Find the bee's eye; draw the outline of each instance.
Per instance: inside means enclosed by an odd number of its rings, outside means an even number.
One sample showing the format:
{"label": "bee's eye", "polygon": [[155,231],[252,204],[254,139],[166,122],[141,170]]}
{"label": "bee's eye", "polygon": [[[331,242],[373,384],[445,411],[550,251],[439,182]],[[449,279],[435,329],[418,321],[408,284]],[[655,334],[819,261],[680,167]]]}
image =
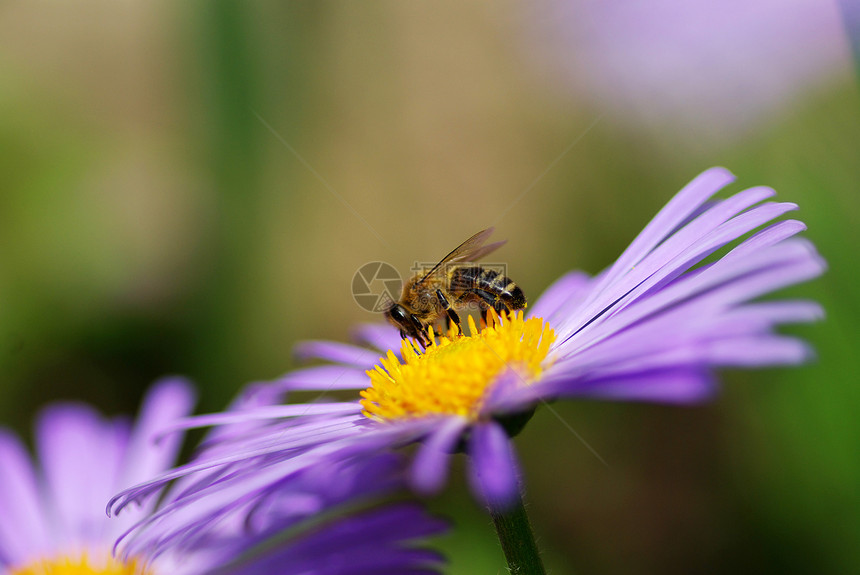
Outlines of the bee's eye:
{"label": "bee's eye", "polygon": [[408,321],[407,317],[408,317],[403,307],[398,304],[394,306],[389,310],[389,314],[396,322],[400,323],[404,323]]}

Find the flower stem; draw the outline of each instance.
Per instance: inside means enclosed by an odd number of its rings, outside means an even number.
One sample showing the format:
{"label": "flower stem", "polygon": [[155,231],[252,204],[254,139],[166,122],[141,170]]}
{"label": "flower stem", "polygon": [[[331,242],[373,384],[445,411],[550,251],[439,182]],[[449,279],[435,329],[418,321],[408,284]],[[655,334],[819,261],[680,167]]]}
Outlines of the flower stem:
{"label": "flower stem", "polygon": [[521,496],[517,496],[516,502],[510,507],[505,507],[503,511],[490,505],[490,513],[510,570],[511,575],[545,575],[544,569],[525,508]]}

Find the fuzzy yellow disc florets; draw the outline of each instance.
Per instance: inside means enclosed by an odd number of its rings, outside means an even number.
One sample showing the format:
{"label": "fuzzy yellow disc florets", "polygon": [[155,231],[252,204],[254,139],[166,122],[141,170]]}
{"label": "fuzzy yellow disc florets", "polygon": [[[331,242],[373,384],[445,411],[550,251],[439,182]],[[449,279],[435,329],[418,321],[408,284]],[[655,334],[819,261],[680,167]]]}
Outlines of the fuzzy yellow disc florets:
{"label": "fuzzy yellow disc florets", "polygon": [[9,575],[151,575],[152,571],[142,568],[138,562],[133,560],[125,562],[120,561],[108,555],[99,561],[93,561],[86,554],[75,557],[65,556],[49,560],[41,559],[22,567],[12,569]]}
{"label": "fuzzy yellow disc florets", "polygon": [[419,417],[437,414],[458,415],[473,419],[477,418],[486,392],[501,373],[510,368],[516,372],[525,384],[535,381],[545,367],[545,361],[555,337],[553,330],[540,318],[525,319],[521,311],[500,320],[492,314],[488,326],[478,332],[471,315],[468,319],[471,336],[458,336],[455,327],[445,336],[437,337],[430,331],[431,345],[422,353],[417,353],[409,340],[402,343],[403,363],[390,351],[373,370],[367,372],[371,380],[371,387],[361,392],[364,415],[377,420],[388,420]]}

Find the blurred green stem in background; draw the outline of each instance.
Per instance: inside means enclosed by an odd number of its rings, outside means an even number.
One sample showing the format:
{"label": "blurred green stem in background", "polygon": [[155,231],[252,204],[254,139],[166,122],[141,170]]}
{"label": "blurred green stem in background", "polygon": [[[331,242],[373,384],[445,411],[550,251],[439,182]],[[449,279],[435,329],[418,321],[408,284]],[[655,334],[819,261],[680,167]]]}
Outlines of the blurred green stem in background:
{"label": "blurred green stem in background", "polygon": [[199,292],[205,295],[190,306],[191,320],[196,341],[192,344],[199,376],[217,397],[203,398],[205,406],[216,407],[232,394],[241,380],[234,343],[243,327],[241,301],[248,296],[247,254],[252,253],[262,194],[260,175],[262,162],[259,126],[251,111],[258,99],[250,32],[245,5],[235,0],[215,0],[199,6],[201,18],[201,50],[206,69],[203,91],[207,136],[210,145],[206,152],[207,168],[213,176],[216,207],[206,264],[207,268],[201,279],[207,286]]}
{"label": "blurred green stem in background", "polygon": [[511,509],[500,510],[490,506],[490,513],[502,548],[512,575],[544,575],[545,571],[527,514],[520,495]]}

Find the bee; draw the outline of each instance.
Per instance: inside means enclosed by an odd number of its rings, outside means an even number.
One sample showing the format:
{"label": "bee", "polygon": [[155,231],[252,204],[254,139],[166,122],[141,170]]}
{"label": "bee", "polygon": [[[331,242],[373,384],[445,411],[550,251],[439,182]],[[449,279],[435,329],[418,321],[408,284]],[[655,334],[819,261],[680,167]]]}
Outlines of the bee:
{"label": "bee", "polygon": [[418,273],[404,285],[401,298],[384,312],[385,317],[398,328],[403,339],[412,337],[425,349],[430,343],[428,329],[444,316],[448,325],[455,324],[461,333],[459,311],[471,304],[475,304],[486,314],[491,308],[498,313],[526,308],[527,302],[522,290],[507,277],[491,269],[485,269],[472,263],[503,245],[505,241],[484,245],[494,228],[490,227],[477,233],[457,247],[426,273]]}

